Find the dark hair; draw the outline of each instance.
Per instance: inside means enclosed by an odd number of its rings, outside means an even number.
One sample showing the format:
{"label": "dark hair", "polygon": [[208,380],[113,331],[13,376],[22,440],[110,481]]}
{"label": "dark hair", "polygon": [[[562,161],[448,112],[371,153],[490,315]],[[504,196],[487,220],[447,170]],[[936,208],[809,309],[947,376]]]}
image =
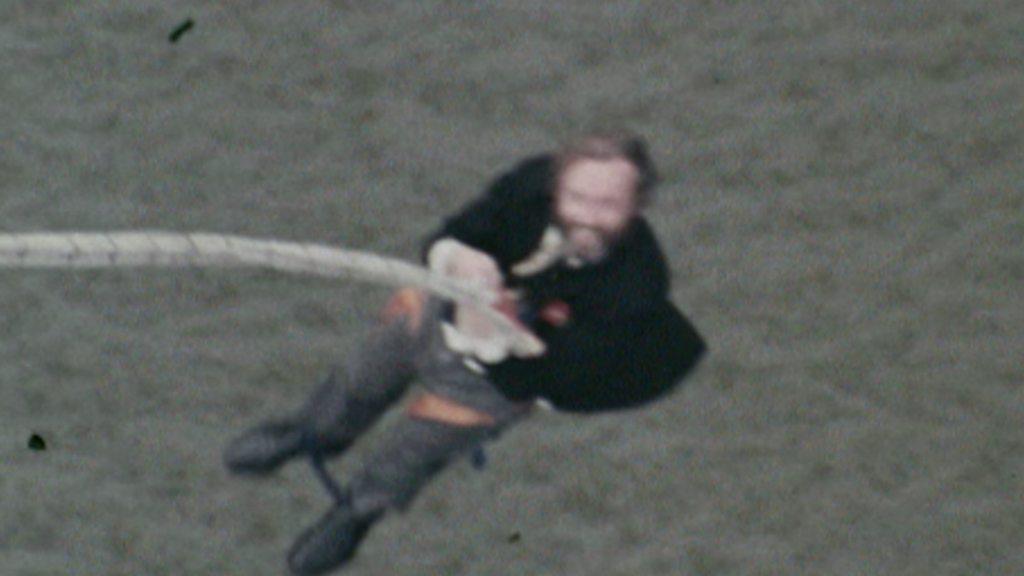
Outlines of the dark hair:
{"label": "dark hair", "polygon": [[636,168],[638,175],[636,190],[638,206],[645,207],[651,202],[654,189],[659,181],[659,175],[648,151],[647,145],[643,138],[628,130],[617,129],[608,131],[591,132],[564,145],[555,153],[555,179],[559,179],[566,168],[577,160],[584,159],[604,160],[621,159],[628,161]]}

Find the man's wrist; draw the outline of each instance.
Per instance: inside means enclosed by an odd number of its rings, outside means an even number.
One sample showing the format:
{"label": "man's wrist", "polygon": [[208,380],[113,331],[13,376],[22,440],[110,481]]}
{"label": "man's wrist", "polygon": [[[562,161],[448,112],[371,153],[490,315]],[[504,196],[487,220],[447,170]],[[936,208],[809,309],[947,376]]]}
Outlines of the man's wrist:
{"label": "man's wrist", "polygon": [[451,237],[444,237],[433,243],[429,249],[427,255],[427,265],[430,270],[439,274],[446,274],[453,260],[458,254],[464,250],[473,248]]}

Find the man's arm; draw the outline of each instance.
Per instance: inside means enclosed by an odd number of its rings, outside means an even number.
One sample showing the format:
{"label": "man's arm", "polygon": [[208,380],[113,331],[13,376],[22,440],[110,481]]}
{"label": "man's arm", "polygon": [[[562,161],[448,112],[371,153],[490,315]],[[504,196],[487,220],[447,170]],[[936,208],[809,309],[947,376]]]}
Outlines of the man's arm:
{"label": "man's arm", "polygon": [[611,321],[596,321],[562,333],[556,333],[549,338],[547,354],[537,359],[510,359],[490,369],[490,374],[510,398],[517,400],[544,398],[560,410],[570,412],[593,412],[634,408],[662,397],[678,385],[698,363],[708,349],[705,341],[687,319],[667,301],[643,315]]}
{"label": "man's arm", "polygon": [[[479,285],[497,292],[503,288],[504,280],[500,262],[508,262],[510,253],[510,239],[522,234],[520,213],[528,202],[523,201],[542,195],[550,164],[549,158],[541,156],[523,162],[490,184],[485,194],[445,221],[439,229],[429,236],[424,245],[422,257],[430,269],[440,274]],[[457,331],[445,333],[447,342],[486,361],[494,361],[505,357],[509,352],[537,354],[515,349],[512,342],[498,333],[490,319],[479,311],[465,306],[457,306],[454,321]]]}
{"label": "man's arm", "polygon": [[484,194],[444,221],[441,226],[425,240],[421,254],[423,261],[433,268],[434,263],[445,264],[452,254],[465,253],[458,248],[470,248],[488,255],[499,262],[505,259],[509,238],[517,236],[517,227],[521,225],[515,209],[526,198],[533,197],[543,191],[550,174],[551,162],[548,156],[538,156],[522,162],[490,183]]}

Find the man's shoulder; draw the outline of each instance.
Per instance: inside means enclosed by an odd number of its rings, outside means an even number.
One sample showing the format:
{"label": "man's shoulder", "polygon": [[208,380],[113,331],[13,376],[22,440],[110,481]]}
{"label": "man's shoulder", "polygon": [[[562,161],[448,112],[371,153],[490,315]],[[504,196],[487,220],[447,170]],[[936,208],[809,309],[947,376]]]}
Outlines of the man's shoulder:
{"label": "man's shoulder", "polygon": [[638,217],[608,262],[594,269],[593,282],[588,290],[583,294],[582,299],[598,317],[620,320],[629,317],[646,315],[657,308],[667,297],[669,289],[669,272],[656,238],[646,221]]}
{"label": "man's shoulder", "polygon": [[660,245],[655,232],[647,219],[642,215],[637,215],[632,224],[628,235],[628,239],[634,249],[649,252],[654,252],[661,253]]}
{"label": "man's shoulder", "polygon": [[632,225],[628,235],[624,240],[621,252],[617,259],[620,264],[619,269],[634,283],[648,284],[654,283],[660,292],[667,291],[668,277],[668,269],[666,259],[655,233],[648,221],[639,215]]}
{"label": "man's shoulder", "polygon": [[541,153],[530,156],[515,163],[513,167],[508,170],[507,173],[524,177],[549,176],[554,172],[555,160],[555,156],[550,153]]}
{"label": "man's shoulder", "polygon": [[526,200],[548,195],[554,182],[555,168],[555,160],[552,154],[545,153],[532,156],[520,161],[491,181],[486,190],[490,195],[510,200]]}

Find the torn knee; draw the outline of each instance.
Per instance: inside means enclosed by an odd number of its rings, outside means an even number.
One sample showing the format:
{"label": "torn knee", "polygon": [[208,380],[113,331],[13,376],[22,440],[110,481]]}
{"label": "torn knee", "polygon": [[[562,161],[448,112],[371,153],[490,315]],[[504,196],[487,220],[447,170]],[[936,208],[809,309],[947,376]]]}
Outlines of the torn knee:
{"label": "torn knee", "polygon": [[396,291],[381,311],[380,316],[381,322],[390,323],[401,321],[405,323],[410,333],[417,333],[422,324],[427,301],[427,293],[415,288],[403,288]]}

